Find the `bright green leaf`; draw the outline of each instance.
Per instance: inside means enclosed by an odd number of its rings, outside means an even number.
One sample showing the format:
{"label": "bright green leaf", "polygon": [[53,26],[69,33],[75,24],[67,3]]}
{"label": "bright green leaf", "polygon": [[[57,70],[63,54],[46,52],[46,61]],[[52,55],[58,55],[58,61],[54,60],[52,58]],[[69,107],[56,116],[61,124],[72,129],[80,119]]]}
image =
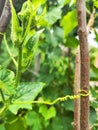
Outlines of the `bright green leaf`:
{"label": "bright green leaf", "polygon": [[[44,17],[45,17],[47,10],[46,11],[46,6],[44,5],[43,7],[43,5],[38,9],[37,13],[38,15],[36,15],[36,19],[38,19],[37,22],[36,22],[38,27],[45,27],[49,26],[48,22],[46,21]],[[39,14],[39,13],[40,13],[41,14]]]}
{"label": "bright green leaf", "polygon": [[46,0],[33,0],[32,2],[35,8],[38,8],[40,5],[45,4]]}
{"label": "bright green leaf", "polygon": [[23,70],[24,72],[29,65],[32,59],[32,58],[36,52],[39,46],[39,38],[41,34],[44,30],[43,29],[39,31],[34,34],[33,32],[34,35],[31,35],[31,38],[30,36],[27,42],[26,42],[24,47],[23,50]]}
{"label": "bright green leaf", "polygon": [[32,109],[32,105],[31,104],[33,103],[31,103],[42,90],[45,84],[40,82],[38,83],[19,83],[21,84],[17,87],[16,92],[16,93],[13,98],[13,103],[9,106],[9,110],[15,114],[17,113],[18,109],[22,108],[31,109]]}
{"label": "bright green leaf", "polygon": [[48,109],[46,105],[42,105],[41,107],[40,105],[39,112],[40,113],[41,113],[44,118],[46,117]]}
{"label": "bright green leaf", "polygon": [[65,38],[77,25],[77,12],[78,11],[74,10],[69,12],[62,18],[61,22],[61,26],[64,28],[64,32]]}
{"label": "bright green leaf", "polygon": [[14,101],[16,102],[21,101],[22,102],[26,102],[27,101],[28,102],[34,100],[36,97],[42,90],[45,84],[40,82],[39,83],[35,82],[36,83],[33,82],[31,83],[20,83],[20,84],[17,88],[15,97]]}
{"label": "bright green leaf", "polygon": [[45,119],[46,120],[48,120],[56,116],[56,111],[55,107],[51,106],[48,110],[47,106],[44,105],[40,107],[39,110],[39,111]]}
{"label": "bright green leaf", "polygon": [[52,106],[48,109],[47,114],[45,118],[45,120],[48,120],[56,116],[56,110],[54,106]]}
{"label": "bright green leaf", "polygon": [[22,40],[22,35],[21,37],[22,32],[22,28],[20,26],[18,18],[15,10],[13,5],[12,0],[10,0],[10,4],[12,15],[12,22],[11,33],[11,37],[12,41],[16,46],[21,44]]}
{"label": "bright green leaf", "polygon": [[32,110],[32,104],[22,104],[24,103],[18,104],[19,103],[15,104],[11,104],[9,107],[9,109],[13,114],[17,114],[18,110],[21,109],[25,109]]}
{"label": "bright green leaf", "polygon": [[94,0],[94,5],[97,9],[98,7],[98,0]]}

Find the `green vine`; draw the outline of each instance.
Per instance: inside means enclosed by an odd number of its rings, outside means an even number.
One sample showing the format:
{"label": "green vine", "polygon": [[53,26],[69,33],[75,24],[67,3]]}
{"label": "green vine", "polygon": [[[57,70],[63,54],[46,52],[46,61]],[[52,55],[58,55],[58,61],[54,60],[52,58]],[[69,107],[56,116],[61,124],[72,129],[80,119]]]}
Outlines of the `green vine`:
{"label": "green vine", "polygon": [[40,104],[53,105],[57,103],[57,102],[61,102],[66,101],[69,99],[73,100],[76,99],[80,98],[81,97],[85,97],[91,95],[89,94],[91,93],[84,90],[80,90],[79,93],[81,94],[73,95],[67,95],[63,97],[59,97],[53,101],[52,102],[46,101],[34,101],[20,102],[13,102],[13,104]]}

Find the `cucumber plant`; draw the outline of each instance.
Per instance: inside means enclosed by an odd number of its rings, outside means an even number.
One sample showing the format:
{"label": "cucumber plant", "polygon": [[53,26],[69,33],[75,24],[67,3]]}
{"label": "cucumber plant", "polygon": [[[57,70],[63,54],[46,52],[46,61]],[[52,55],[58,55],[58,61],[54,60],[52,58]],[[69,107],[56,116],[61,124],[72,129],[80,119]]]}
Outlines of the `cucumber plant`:
{"label": "cucumber plant", "polygon": [[[10,4],[12,16],[11,23],[11,40],[15,47],[18,52],[18,55],[17,60],[14,58],[8,45],[6,38],[6,34],[1,34],[4,35],[4,41],[8,51],[9,55],[12,60],[14,64],[16,69],[16,73],[13,72],[13,71],[6,68],[2,66],[0,66],[0,95],[1,93],[0,100],[1,107],[0,112],[0,118],[3,118],[6,114],[7,111],[9,111],[15,114],[17,114],[18,110],[22,108],[28,109],[32,109],[32,104],[27,103],[26,105],[24,102],[29,102],[33,101],[36,97],[42,90],[45,84],[41,82],[21,82],[21,76],[22,74],[28,67],[29,66],[32,59],[39,46],[39,38],[44,29],[41,28],[39,24],[40,20],[42,20],[45,13],[45,7],[44,5],[42,9],[42,4],[45,5],[46,0],[42,0],[37,2],[32,2],[29,0],[28,0],[24,3],[22,8],[18,15],[17,15],[13,5],[12,0],[10,0]],[[14,102],[18,102],[21,101],[21,104],[16,103]],[[40,12],[40,16],[39,14]]]}

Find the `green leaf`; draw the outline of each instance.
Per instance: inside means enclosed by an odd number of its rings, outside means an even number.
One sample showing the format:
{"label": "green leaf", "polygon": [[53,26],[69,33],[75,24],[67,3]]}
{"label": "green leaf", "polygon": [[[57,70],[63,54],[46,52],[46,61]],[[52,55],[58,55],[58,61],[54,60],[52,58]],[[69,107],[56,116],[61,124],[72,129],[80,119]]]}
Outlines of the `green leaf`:
{"label": "green leaf", "polygon": [[96,123],[97,115],[95,109],[91,107],[90,110],[90,124],[91,126],[94,125],[95,121]]}
{"label": "green leaf", "polygon": [[93,98],[97,99],[98,97],[98,89],[95,88],[98,88],[98,87],[90,87],[91,93]]}
{"label": "green leaf", "polygon": [[41,113],[44,118],[46,117],[48,109],[46,105],[42,105],[41,107],[40,105],[39,112],[40,113]]}
{"label": "green leaf", "polygon": [[31,126],[31,130],[41,130],[42,128],[41,121],[39,117],[38,113],[34,112],[36,111],[31,111],[30,113],[29,111],[25,117],[27,124],[27,125]]}
{"label": "green leaf", "polygon": [[26,114],[25,118],[27,123],[27,125],[32,126],[33,125],[33,121],[31,120],[36,119],[37,115],[38,114],[34,111],[30,111]]}
{"label": "green leaf", "polygon": [[33,83],[35,82],[31,83],[33,82],[29,83],[20,83],[20,84],[17,88],[15,97],[14,101],[16,102],[20,101],[24,102],[28,101],[27,102],[34,100],[36,97],[42,90],[45,84],[40,82],[36,83],[38,82]]}
{"label": "green leaf", "polygon": [[98,69],[95,65],[94,67],[94,64],[91,65],[92,69],[92,76],[91,74],[92,77],[90,78],[94,78],[93,77],[97,79],[98,79]]}
{"label": "green leaf", "polygon": [[10,83],[8,82],[13,82],[14,76],[15,76],[13,72],[9,70],[4,68],[1,66],[0,67],[0,81],[1,81],[6,84]]}
{"label": "green leaf", "polygon": [[64,32],[65,38],[77,25],[77,13],[76,8],[75,10],[68,12],[62,19],[60,24],[62,24],[60,25],[64,28]]}
{"label": "green leaf", "polygon": [[56,117],[54,118],[53,119],[52,126],[53,130],[64,130],[64,126],[63,126],[61,118],[57,117]]}
{"label": "green leaf", "polygon": [[59,42],[63,41],[64,39],[64,33],[63,29],[59,27],[55,27],[54,30],[54,34],[58,41]]}
{"label": "green leaf", "polygon": [[[1,65],[0,67],[0,88],[2,89],[5,94],[9,95],[14,94],[15,90],[14,85],[14,80],[15,76],[13,72],[7,69],[2,67]],[[1,99],[0,98],[0,100],[1,100]]]}
{"label": "green leaf", "polygon": [[[34,16],[35,11],[33,10],[32,9],[32,2],[28,0],[29,1],[24,2],[24,3],[21,10],[18,14],[20,21],[21,21],[22,29],[23,33],[22,31],[23,37],[23,41],[29,32],[30,30],[31,23],[33,23],[35,27],[34,21],[35,23]],[[31,12],[32,12],[32,13],[31,14]]]}
{"label": "green leaf", "polygon": [[17,113],[18,109],[22,108],[31,109],[32,109],[32,105],[31,104],[33,103],[31,103],[42,90],[45,84],[40,82],[38,83],[19,83],[21,84],[17,87],[16,92],[16,93],[13,98],[13,103],[9,106],[9,110],[15,114]]}
{"label": "green leaf", "polygon": [[44,30],[43,29],[39,31],[34,34],[33,32],[34,35],[32,37],[32,34],[30,38],[29,36],[29,38],[25,44],[24,48],[23,49],[23,65],[22,63],[23,67],[23,70],[24,72],[29,65],[32,59],[32,58],[36,52],[39,46],[39,38],[41,34]]}
{"label": "green leaf", "polygon": [[94,5],[97,9],[98,7],[98,0],[94,0]]}
{"label": "green leaf", "polygon": [[98,44],[98,34],[96,30],[94,31],[96,38],[95,36],[95,40],[97,41]]}
{"label": "green leaf", "polygon": [[38,1],[40,0],[34,1],[29,1],[29,0],[25,2],[24,3],[21,10],[18,14],[19,18],[20,18],[23,31],[23,34],[24,40],[27,35],[28,35],[29,31],[34,30],[35,26],[39,26],[38,27],[44,24],[47,24],[44,19],[43,20],[45,13],[46,15],[46,8],[45,4],[46,0],[44,0]]}
{"label": "green leaf", "polygon": [[63,119],[64,123],[63,121],[64,130],[73,130],[74,129],[72,124],[73,122],[73,111],[71,114],[71,112],[67,112],[69,113],[66,113],[66,115]]}
{"label": "green leaf", "polygon": [[46,4],[42,5],[41,5],[37,11],[36,20],[37,18],[36,26],[41,27],[48,27],[49,25],[48,21],[45,19],[45,17],[47,13],[45,12],[47,12],[47,8]]}
{"label": "green leaf", "polygon": [[54,24],[57,20],[61,18],[61,12],[62,14],[61,7],[56,7],[52,9],[50,10],[52,11],[47,12],[46,17],[45,15],[45,19],[49,24],[50,25]]}
{"label": "green leaf", "polygon": [[16,46],[21,44],[22,40],[22,35],[21,37],[22,32],[22,28],[20,26],[18,18],[15,10],[13,5],[12,0],[10,0],[10,4],[12,15],[12,22],[11,33],[11,37],[12,41]]}
{"label": "green leaf", "polygon": [[56,47],[58,45],[57,38],[54,34],[54,30],[47,30],[47,32],[45,36],[46,36],[46,40],[48,44],[49,43],[51,46]]}
{"label": "green leaf", "polygon": [[[65,115],[62,115],[58,113],[58,115],[52,119],[51,126],[53,127],[50,129],[55,130],[73,130],[74,129],[71,123],[72,123],[73,119],[73,113],[69,112],[69,114],[67,110]],[[50,130],[49,128],[48,130]],[[63,114],[64,114],[64,113],[63,112]]]}
{"label": "green leaf", "polygon": [[56,116],[56,110],[54,106],[52,106],[48,109],[47,114],[45,118],[45,120],[48,120]]}
{"label": "green leaf", "polygon": [[37,8],[41,5],[44,4],[45,4],[46,0],[33,0],[32,2],[34,7]]}
{"label": "green leaf", "polygon": [[4,124],[0,124],[0,130],[5,130]]}
{"label": "green leaf", "polygon": [[23,117],[18,117],[10,114],[10,115],[6,117],[7,119],[6,124],[5,122],[5,126],[6,130],[14,130],[12,129],[17,130],[27,130],[26,125],[26,123]]}
{"label": "green leaf", "polygon": [[65,102],[64,103],[65,109],[69,111],[72,111],[73,113],[74,109],[73,105],[74,107],[74,101],[73,100],[69,100]]}
{"label": "green leaf", "polygon": [[70,0],[69,5],[69,6],[73,6],[71,5],[76,4],[76,0]]}
{"label": "green leaf", "polygon": [[60,5],[64,5],[70,3],[70,0],[57,0]]}
{"label": "green leaf", "polygon": [[39,110],[39,111],[45,119],[46,120],[48,120],[56,116],[56,111],[55,107],[51,106],[48,110],[47,106],[43,105],[42,105]]}
{"label": "green leaf", "polygon": [[16,115],[19,109],[25,109],[32,110],[32,104],[27,104],[23,103],[19,104],[18,103],[16,104],[11,104],[8,109],[14,114]]}
{"label": "green leaf", "polygon": [[69,36],[68,38],[67,36],[66,44],[64,44],[68,47],[73,48],[77,48],[78,44],[79,46],[79,41],[73,36]]}

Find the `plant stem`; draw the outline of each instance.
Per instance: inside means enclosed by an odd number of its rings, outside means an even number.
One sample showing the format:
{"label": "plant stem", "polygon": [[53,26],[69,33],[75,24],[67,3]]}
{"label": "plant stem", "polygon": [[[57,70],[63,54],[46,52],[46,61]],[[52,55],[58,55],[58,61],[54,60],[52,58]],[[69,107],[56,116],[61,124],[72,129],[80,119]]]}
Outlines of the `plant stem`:
{"label": "plant stem", "polygon": [[18,51],[18,66],[16,74],[16,87],[17,87],[20,81],[22,69],[22,46],[19,46]]}
{"label": "plant stem", "polygon": [[3,93],[1,89],[0,88],[0,92],[2,99],[2,101],[5,102],[5,98]]}
{"label": "plant stem", "polygon": [[4,42],[7,49],[9,55],[13,62],[17,69],[17,65],[18,66],[16,61],[13,56],[11,52],[6,39],[6,35],[4,35],[4,41],[6,42]]}

